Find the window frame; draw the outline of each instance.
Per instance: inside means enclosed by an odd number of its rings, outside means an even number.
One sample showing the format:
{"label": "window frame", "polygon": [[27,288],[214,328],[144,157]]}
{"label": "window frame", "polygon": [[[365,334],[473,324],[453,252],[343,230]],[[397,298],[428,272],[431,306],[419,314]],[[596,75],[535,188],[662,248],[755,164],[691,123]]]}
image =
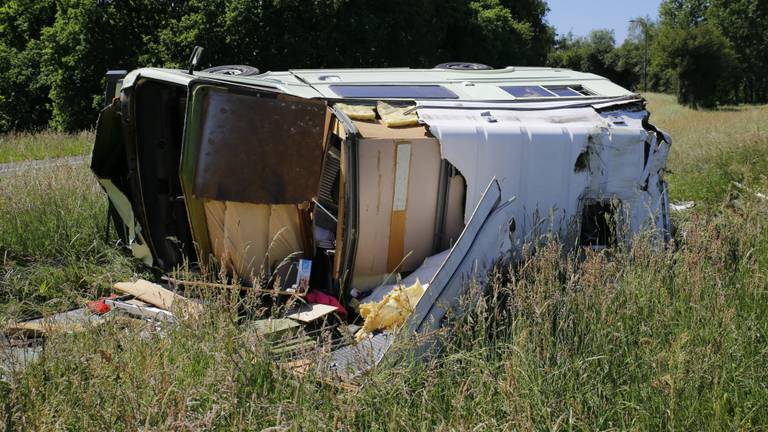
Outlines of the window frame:
{"label": "window frame", "polygon": [[[551,99],[588,97],[599,96],[598,94],[581,84],[565,84],[561,85],[503,85],[498,87],[516,99],[538,99],[542,98]],[[549,95],[527,96],[517,96],[510,90],[516,88],[539,88],[544,92],[549,93]],[[562,90],[566,89],[576,94],[573,95],[562,95],[555,92],[558,90]]]}
{"label": "window frame", "polygon": [[[454,100],[461,98],[456,93],[444,86],[439,84],[331,84],[328,88],[340,98],[349,99],[373,99],[377,100],[398,99]],[[408,94],[408,89],[436,89],[441,95]],[[381,89],[397,89],[401,93],[389,94],[385,91],[380,93],[374,92]],[[352,93],[345,92],[346,89],[352,89]],[[369,92],[364,91],[369,88]],[[361,93],[355,93],[356,90]]]}

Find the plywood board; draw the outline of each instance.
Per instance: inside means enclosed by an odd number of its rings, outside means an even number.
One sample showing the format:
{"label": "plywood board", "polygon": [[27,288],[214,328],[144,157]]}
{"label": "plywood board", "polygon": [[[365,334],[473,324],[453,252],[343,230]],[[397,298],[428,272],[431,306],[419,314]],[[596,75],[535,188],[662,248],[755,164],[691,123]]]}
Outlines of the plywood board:
{"label": "plywood board", "polygon": [[118,291],[130,294],[139,299],[162,309],[170,311],[178,310],[189,316],[199,316],[203,311],[203,306],[193,302],[186,298],[166,289],[159,285],[145,280],[140,279],[135,282],[119,282],[114,285],[114,289]]}
{"label": "plywood board", "polygon": [[[359,141],[359,167],[360,171],[359,188],[359,237],[356,254],[353,285],[355,289],[364,291],[374,287],[407,256],[400,267],[399,271],[409,271],[418,267],[425,258],[432,254],[433,237],[435,233],[437,196],[441,160],[438,141],[434,138],[423,137],[419,139],[363,139]],[[408,162],[403,156],[400,165],[408,168],[407,174],[397,176],[397,148],[410,149]],[[398,190],[398,177],[401,186]]]}
{"label": "plywood board", "polygon": [[419,139],[431,136],[424,126],[406,127],[395,127],[391,128],[384,125],[378,121],[352,121],[357,128],[359,133],[365,138],[403,139]]}
{"label": "plywood board", "polygon": [[411,271],[420,266],[424,259],[433,254],[432,250],[436,228],[437,207],[441,160],[438,140],[430,139],[413,140],[411,146],[411,158],[407,197],[407,207],[404,226],[403,245],[403,257],[406,257],[401,267],[401,271]]}
{"label": "plywood board", "polygon": [[302,250],[300,234],[301,235],[297,205],[280,205],[256,204],[207,200],[204,205],[212,252],[221,262],[224,269],[244,278],[258,275],[263,270],[267,270],[276,262],[280,261],[293,252]]}
{"label": "plywood board", "polygon": [[450,178],[448,188],[448,194],[446,206],[446,217],[445,230],[443,239],[442,248],[447,248],[455,244],[464,227],[464,198],[466,185],[463,176],[456,175]]}
{"label": "plywood board", "polygon": [[336,307],[322,304],[304,304],[295,312],[286,316],[286,318],[292,319],[304,323],[309,323],[316,320],[336,312]]}
{"label": "plywood board", "polygon": [[[358,195],[359,221],[358,225],[359,233],[356,252],[354,275],[356,280],[363,276],[386,274],[387,270],[388,249],[394,189],[395,144],[393,140],[387,139],[364,139],[359,141],[358,151],[359,157],[359,191]],[[360,289],[354,281],[353,286]]]}

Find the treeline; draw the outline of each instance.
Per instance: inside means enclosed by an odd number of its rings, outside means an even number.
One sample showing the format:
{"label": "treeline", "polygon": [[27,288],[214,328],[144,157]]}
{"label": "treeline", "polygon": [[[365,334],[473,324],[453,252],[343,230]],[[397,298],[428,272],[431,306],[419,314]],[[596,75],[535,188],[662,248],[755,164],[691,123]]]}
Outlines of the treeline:
{"label": "treeline", "polygon": [[[206,48],[202,65],[250,64],[264,71],[294,68],[409,66],[427,68],[446,61],[474,61],[499,67],[510,65],[554,65],[602,74],[629,88],[641,89],[645,35],[636,27],[628,41],[616,48],[612,33],[600,30],[585,38],[564,37],[556,41],[554,29],[545,21],[547,6],[545,0],[200,0],[5,0],[0,7],[0,131],[48,128],[71,131],[93,126],[99,106],[106,69],[132,69],[142,66],[182,67],[196,44]],[[649,51],[648,86],[652,90],[677,92],[682,101],[691,105],[713,106],[719,103],[766,100],[766,2],[762,0],[668,0],[663,3],[660,22],[648,22]]]}
{"label": "treeline", "polygon": [[658,22],[645,18],[638,18],[631,23],[629,38],[617,47],[612,32],[607,30],[596,30],[586,37],[567,35],[556,40],[554,48],[548,56],[548,65],[592,72],[606,77],[628,88],[677,94],[680,103],[694,107],[709,108],[728,103],[768,103],[768,0],[664,0],[660,6]]}
{"label": "treeline", "polygon": [[542,0],[205,0],[13,0],[0,7],[0,130],[51,127],[62,130],[76,130],[89,127],[94,123],[102,91],[103,76],[107,69],[132,69],[142,66],[179,67],[185,65],[193,46],[204,46],[203,66],[230,64],[249,64],[263,71],[315,67],[376,67],[397,66],[430,67],[442,62],[458,59],[470,59],[494,65],[521,64],[543,64],[554,37],[552,29],[545,24],[546,3]]}

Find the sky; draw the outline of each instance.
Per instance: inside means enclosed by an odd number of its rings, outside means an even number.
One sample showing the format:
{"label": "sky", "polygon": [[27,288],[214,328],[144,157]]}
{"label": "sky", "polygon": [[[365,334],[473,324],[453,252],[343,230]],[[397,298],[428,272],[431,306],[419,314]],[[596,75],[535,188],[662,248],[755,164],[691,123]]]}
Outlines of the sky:
{"label": "sky", "polygon": [[578,36],[586,36],[592,29],[613,29],[615,33],[617,44],[621,44],[626,37],[630,19],[638,17],[650,16],[653,20],[658,17],[658,8],[661,0],[547,0],[550,10],[546,18],[549,23],[554,26],[559,36],[570,32]]}

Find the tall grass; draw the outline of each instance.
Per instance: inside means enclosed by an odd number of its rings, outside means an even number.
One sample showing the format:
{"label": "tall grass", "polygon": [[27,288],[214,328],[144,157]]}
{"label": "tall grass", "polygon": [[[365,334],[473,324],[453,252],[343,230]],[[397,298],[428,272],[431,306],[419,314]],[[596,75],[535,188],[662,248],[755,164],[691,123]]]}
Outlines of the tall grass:
{"label": "tall grass", "polygon": [[[262,345],[252,343],[246,328],[237,325],[236,309],[222,300],[202,319],[160,328],[146,323],[112,321],[82,333],[49,338],[43,357],[0,390],[0,407],[6,406],[5,425],[18,430],[257,430],[430,430],[768,430],[768,201],[730,185],[734,177],[753,190],[767,191],[762,165],[768,155],[768,140],[757,120],[766,107],[751,107],[725,112],[695,112],[679,107],[667,96],[650,95],[653,121],[675,137],[670,164],[672,200],[696,199],[698,206],[677,218],[676,248],[660,248],[640,234],[632,249],[570,254],[553,242],[516,266],[494,275],[489,294],[470,310],[445,342],[442,355],[427,361],[408,361],[372,372],[355,393],[306,377],[296,377],[276,367]],[[20,216],[0,216],[32,231],[0,229],[0,242],[16,261],[4,269],[35,269],[38,263],[86,262],[95,265],[76,269],[71,276],[98,285],[129,276],[133,268],[110,253],[94,218],[103,219],[103,201],[87,175],[65,171],[50,190],[41,183],[19,184],[10,189],[73,197],[72,204],[54,198],[15,202],[13,211]],[[54,242],[33,230],[38,221],[42,232],[58,226],[52,219],[59,214],[72,214],[70,234],[57,234]],[[65,287],[64,292],[89,293],[90,288],[78,282]],[[81,243],[75,231],[91,240]]]}
{"label": "tall grass", "polygon": [[83,296],[95,296],[109,288],[111,280],[131,276],[137,268],[136,264],[123,255],[115,246],[114,234],[108,240],[105,236],[106,216],[106,198],[88,168],[84,165],[31,169],[15,175],[0,176],[0,289],[0,321],[4,314],[21,317],[40,314],[42,305],[46,311],[63,309],[81,303]]}
{"label": "tall grass", "polygon": [[721,205],[734,189],[733,181],[741,183],[767,185],[765,174],[768,170],[768,153],[765,149],[768,142],[768,105],[728,107],[714,111],[698,111],[676,104],[672,95],[648,94],[649,108],[652,113],[650,121],[673,136],[673,146],[668,165],[671,197],[676,200],[693,200],[703,205],[714,207]]}
{"label": "tall grass", "polygon": [[75,134],[68,134],[51,131],[45,131],[36,133],[29,133],[19,132],[0,135],[0,163],[4,163],[62,157],[86,155],[92,150],[94,135],[92,131],[86,131]]}

